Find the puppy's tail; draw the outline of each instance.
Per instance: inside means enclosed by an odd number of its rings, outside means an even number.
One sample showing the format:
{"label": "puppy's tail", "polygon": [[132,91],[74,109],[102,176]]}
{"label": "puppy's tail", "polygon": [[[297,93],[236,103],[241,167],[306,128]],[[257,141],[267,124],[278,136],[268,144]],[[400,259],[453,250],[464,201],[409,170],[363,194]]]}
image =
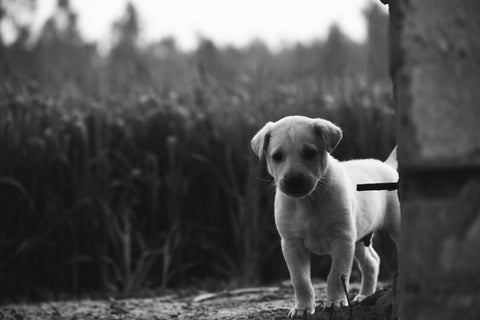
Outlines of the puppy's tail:
{"label": "puppy's tail", "polygon": [[392,151],[387,159],[386,161],[385,159],[385,163],[389,165],[397,170],[398,169],[397,152],[397,146],[395,146],[395,147]]}

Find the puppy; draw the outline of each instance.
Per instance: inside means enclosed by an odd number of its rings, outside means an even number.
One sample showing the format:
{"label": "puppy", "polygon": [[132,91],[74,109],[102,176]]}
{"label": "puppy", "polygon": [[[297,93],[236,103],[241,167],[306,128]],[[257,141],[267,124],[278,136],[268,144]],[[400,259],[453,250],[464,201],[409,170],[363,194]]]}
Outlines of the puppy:
{"label": "puppy", "polygon": [[377,229],[386,228],[398,246],[400,230],[400,208],[397,192],[387,191],[356,192],[356,185],[361,183],[396,182],[398,178],[394,151],[386,163],[374,159],[356,160],[341,162],[330,155],[343,136],[341,129],[331,122],[323,119],[313,119],[301,116],[288,116],[274,123],[269,121],[253,138],[251,144],[254,151],[260,158],[265,157],[269,173],[273,176],[276,186],[275,204],[274,205],[276,226],[280,235],[282,251],[289,270],[295,294],[295,304],[288,314],[290,318],[312,315],[315,311],[315,298],[310,276],[310,253],[331,255],[332,261],[331,267],[327,280],[327,296],[326,306],[347,306],[347,300],[343,288],[341,277],[344,276],[348,285],[353,259],[358,262],[362,274],[361,289],[354,301],[358,302],[375,292],[380,260],[370,243],[372,233]]}

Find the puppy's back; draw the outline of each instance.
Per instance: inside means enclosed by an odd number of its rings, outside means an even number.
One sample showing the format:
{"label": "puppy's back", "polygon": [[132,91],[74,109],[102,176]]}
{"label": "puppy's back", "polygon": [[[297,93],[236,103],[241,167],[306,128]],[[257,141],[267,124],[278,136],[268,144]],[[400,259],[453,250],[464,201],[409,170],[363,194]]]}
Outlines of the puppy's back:
{"label": "puppy's back", "polygon": [[342,162],[341,163],[346,171],[347,175],[351,180],[353,184],[372,183],[397,182],[398,178],[398,172],[391,166],[379,160],[373,159],[363,159],[359,160],[353,160]]}
{"label": "puppy's back", "polygon": [[[374,230],[391,224],[398,220],[399,210],[398,197],[396,192],[383,190],[377,191],[368,191],[362,192],[356,191],[356,185],[366,183],[386,183],[398,181],[398,172],[391,166],[379,160],[373,159],[364,159],[360,160],[352,160],[341,163],[351,184],[350,188],[354,191],[356,202],[355,206],[356,216],[361,215],[365,221],[369,221],[365,226],[357,219],[357,228],[360,234],[370,232]],[[373,228],[371,231],[366,225]]]}

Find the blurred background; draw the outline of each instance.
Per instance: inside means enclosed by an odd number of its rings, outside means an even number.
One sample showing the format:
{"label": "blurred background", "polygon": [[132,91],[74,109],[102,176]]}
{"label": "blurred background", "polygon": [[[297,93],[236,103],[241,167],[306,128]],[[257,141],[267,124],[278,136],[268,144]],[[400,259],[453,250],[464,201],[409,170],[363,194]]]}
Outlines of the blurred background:
{"label": "blurred background", "polygon": [[[130,295],[173,288],[193,286],[209,287],[266,284],[288,279],[274,223],[272,179],[250,149],[250,139],[265,122],[293,114],[331,119],[344,129],[344,138],[333,155],[340,160],[368,157],[386,158],[396,143],[395,122],[388,68],[388,15],[378,0],[352,1],[277,1],[232,3],[224,1],[137,1],[1,0],[0,11],[0,301],[49,299],[96,293]],[[381,234],[374,240],[382,259],[381,277],[387,280],[396,266],[395,255],[391,241]],[[330,264],[329,257],[315,257],[312,277],[325,278]],[[358,280],[358,271],[353,271],[352,280]]]}

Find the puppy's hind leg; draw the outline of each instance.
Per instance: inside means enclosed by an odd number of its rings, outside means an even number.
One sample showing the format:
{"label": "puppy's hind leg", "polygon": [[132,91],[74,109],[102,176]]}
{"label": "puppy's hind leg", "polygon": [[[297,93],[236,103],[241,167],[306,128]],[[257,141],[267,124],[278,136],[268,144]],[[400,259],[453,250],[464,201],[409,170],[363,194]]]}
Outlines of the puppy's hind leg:
{"label": "puppy's hind leg", "polygon": [[398,201],[398,196],[395,194],[389,194],[388,199],[388,205],[386,215],[387,219],[386,221],[386,225],[389,235],[395,243],[399,254],[400,250],[400,244],[401,222],[401,214],[400,205]]}
{"label": "puppy's hind leg", "polygon": [[399,221],[398,223],[390,225],[388,228],[388,231],[389,235],[396,245],[397,251],[397,253],[400,252],[400,228]]}
{"label": "puppy's hind leg", "polygon": [[379,271],[380,259],[378,255],[371,244],[367,246],[362,242],[357,242],[355,248],[355,259],[358,263],[362,276],[360,292],[353,300],[355,302],[360,302],[368,296],[374,293],[376,289],[377,281]]}

